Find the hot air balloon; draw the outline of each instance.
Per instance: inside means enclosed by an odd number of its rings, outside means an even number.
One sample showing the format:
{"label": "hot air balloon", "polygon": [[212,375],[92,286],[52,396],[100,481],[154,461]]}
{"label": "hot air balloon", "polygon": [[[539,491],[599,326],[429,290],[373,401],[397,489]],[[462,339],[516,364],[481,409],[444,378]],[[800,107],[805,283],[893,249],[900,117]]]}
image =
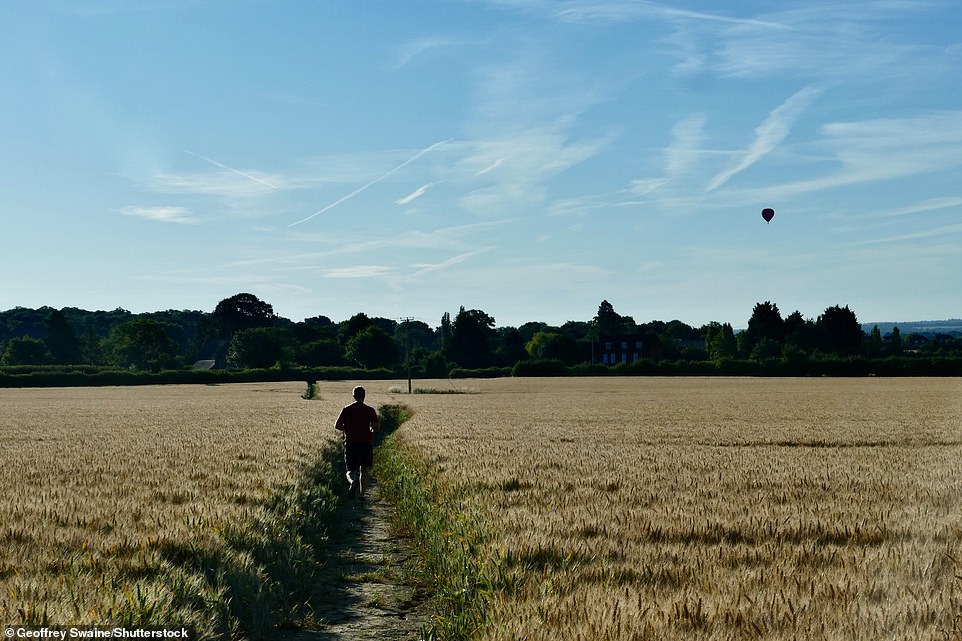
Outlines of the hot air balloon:
{"label": "hot air balloon", "polygon": [[774,210],[771,208],[765,208],[761,211],[761,215],[767,223],[770,223],[775,214]]}

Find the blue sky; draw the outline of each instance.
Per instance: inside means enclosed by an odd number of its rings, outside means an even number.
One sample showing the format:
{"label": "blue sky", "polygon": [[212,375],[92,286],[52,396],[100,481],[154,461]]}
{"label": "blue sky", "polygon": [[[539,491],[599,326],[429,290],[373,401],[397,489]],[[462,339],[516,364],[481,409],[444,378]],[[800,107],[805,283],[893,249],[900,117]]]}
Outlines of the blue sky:
{"label": "blue sky", "polygon": [[[322,314],[341,321],[358,312],[391,318],[416,317],[432,325],[461,306],[485,310],[501,325],[591,319],[604,298],[639,322],[678,319],[696,326],[714,320],[744,327],[756,302],[770,301],[814,319],[830,305],[849,305],[861,322],[962,317],[962,16],[954,0],[885,0],[823,3],[528,0],[329,2],[262,0],[19,0],[0,4],[0,166],[1,308],[46,306],[143,311],[213,308],[220,299],[251,291],[292,321]],[[777,211],[770,225],[759,216],[765,206]]]}

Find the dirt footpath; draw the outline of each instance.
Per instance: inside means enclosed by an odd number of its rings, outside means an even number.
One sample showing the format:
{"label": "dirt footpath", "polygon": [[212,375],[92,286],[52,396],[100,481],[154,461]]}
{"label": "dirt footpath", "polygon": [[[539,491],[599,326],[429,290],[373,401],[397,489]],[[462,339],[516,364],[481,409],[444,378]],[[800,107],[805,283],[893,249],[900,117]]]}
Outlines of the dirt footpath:
{"label": "dirt footpath", "polygon": [[327,560],[318,577],[319,585],[331,586],[315,603],[315,618],[326,625],[315,630],[300,630],[283,637],[285,641],[321,641],[375,639],[382,641],[417,641],[428,631],[431,621],[431,605],[426,594],[412,586],[407,578],[408,568],[414,555],[410,540],[395,533],[392,527],[392,507],[380,497],[378,486],[374,483],[365,501],[347,499],[340,512],[340,529],[332,533]]}

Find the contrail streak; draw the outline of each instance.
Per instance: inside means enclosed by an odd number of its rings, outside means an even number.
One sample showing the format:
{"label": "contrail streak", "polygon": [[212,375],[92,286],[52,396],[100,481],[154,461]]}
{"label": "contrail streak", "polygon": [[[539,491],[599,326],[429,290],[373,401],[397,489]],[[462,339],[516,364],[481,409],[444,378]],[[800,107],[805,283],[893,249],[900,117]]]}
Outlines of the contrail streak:
{"label": "contrail streak", "polygon": [[394,201],[396,205],[403,206],[408,204],[426,193],[427,190],[434,186],[435,183],[427,183],[408,195]]}
{"label": "contrail streak", "polygon": [[452,141],[454,139],[448,139],[433,144],[417,153],[396,167],[386,173],[362,186],[350,193],[334,202],[315,212],[303,219],[288,225],[290,227],[303,223],[317,216],[326,212],[358,195],[370,187],[387,178],[415,161],[424,155],[438,147]]}
{"label": "contrail streak", "polygon": [[203,155],[187,150],[184,152],[201,159],[211,164],[252,180],[256,182],[267,186],[277,190],[277,186],[257,177],[234,168],[230,167]]}
{"label": "contrail streak", "polygon": [[482,169],[475,174],[476,177],[483,175],[493,170],[502,164],[505,158],[500,158],[490,165]]}

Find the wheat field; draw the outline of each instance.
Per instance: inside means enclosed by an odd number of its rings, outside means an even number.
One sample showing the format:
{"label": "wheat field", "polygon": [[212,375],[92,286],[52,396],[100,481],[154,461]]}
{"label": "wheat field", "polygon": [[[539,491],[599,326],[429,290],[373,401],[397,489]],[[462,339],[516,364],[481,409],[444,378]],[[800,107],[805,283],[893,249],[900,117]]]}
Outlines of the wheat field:
{"label": "wheat field", "polygon": [[[399,446],[427,463],[462,499],[462,509],[488,532],[484,561],[489,572],[518,579],[491,600],[482,639],[962,639],[962,381],[955,379],[596,378],[592,379],[502,379],[465,382],[465,394],[399,394],[390,382],[368,382],[368,403],[405,402],[415,414],[397,433]],[[221,636],[229,618],[223,586],[177,559],[199,554],[221,554],[225,539],[263,536],[264,502],[276,489],[295,482],[300,470],[335,434],[331,426],[339,408],[350,401],[351,382],[321,383],[319,401],[302,400],[303,383],[125,388],[0,390],[0,621],[69,624],[114,622],[191,624],[204,636]],[[241,551],[229,560],[238,569],[259,567]],[[425,382],[445,391],[450,381]]]}
{"label": "wheat field", "polygon": [[955,379],[904,379],[596,378],[471,381],[471,394],[410,396],[415,415],[399,432],[404,447],[418,454],[464,495],[463,510],[478,517],[490,535],[487,552],[490,572],[517,572],[521,582],[492,600],[482,639],[528,639],[780,639],[913,640],[962,638],[962,381]]}
{"label": "wheat field", "polygon": [[[351,383],[328,384],[320,400],[304,401],[305,383],[0,390],[0,622],[65,625],[117,623],[153,624],[182,623],[193,626],[202,637],[234,635],[229,608],[258,608],[257,592],[263,589],[262,567],[247,549],[269,549],[270,541],[255,541],[283,527],[266,521],[278,515],[265,509],[269,498],[286,485],[296,483],[304,465],[337,434],[332,427],[339,408],[350,401]],[[235,582],[233,596],[227,594],[223,577],[208,574],[211,566],[224,567]]]}

